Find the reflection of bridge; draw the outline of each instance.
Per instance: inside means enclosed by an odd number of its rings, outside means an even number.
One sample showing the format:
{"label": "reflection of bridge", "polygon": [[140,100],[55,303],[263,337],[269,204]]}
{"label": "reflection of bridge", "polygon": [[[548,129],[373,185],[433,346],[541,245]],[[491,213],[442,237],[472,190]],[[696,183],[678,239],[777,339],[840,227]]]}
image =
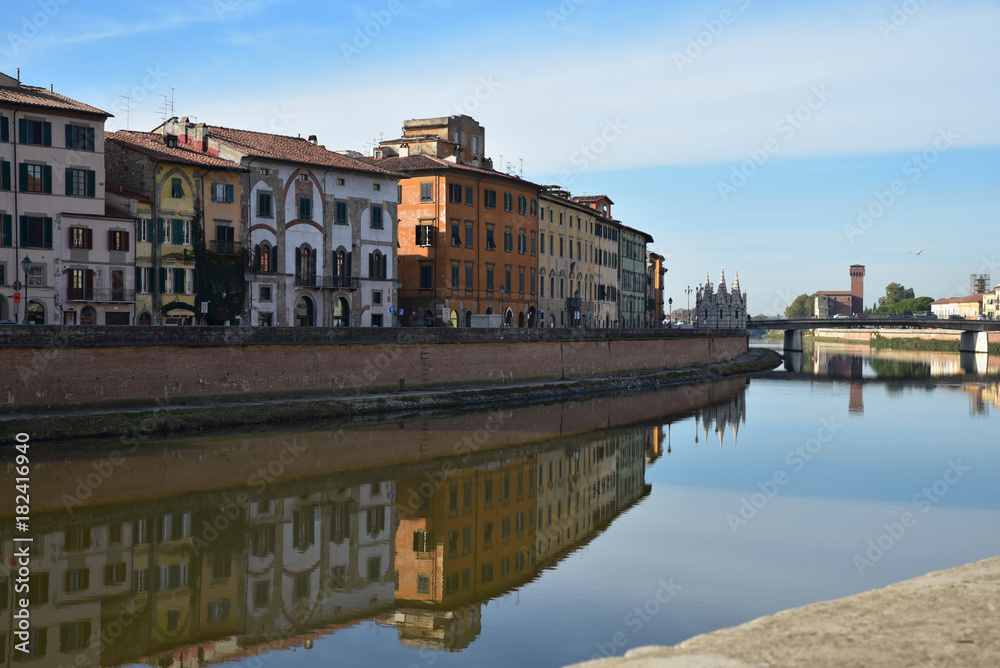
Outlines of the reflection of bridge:
{"label": "reflection of bridge", "polygon": [[814,318],[802,319],[758,319],[748,323],[748,327],[759,329],[777,329],[784,330],[784,350],[789,351],[803,351],[802,330],[822,328],[833,328],[876,329],[884,327],[899,328],[929,328],[958,330],[962,332],[960,340],[960,352],[987,352],[988,332],[995,331],[1000,333],[1000,321],[960,320],[925,318],[875,317],[860,319],[843,318],[821,319]]}

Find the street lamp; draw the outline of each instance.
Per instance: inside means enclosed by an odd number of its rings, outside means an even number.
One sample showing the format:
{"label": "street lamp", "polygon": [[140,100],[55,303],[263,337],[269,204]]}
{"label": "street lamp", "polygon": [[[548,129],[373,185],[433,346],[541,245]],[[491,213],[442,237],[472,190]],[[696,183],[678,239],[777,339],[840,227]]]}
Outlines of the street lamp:
{"label": "street lamp", "polygon": [[505,326],[506,322],[506,316],[504,308],[504,302],[505,286],[502,284],[499,290],[500,296],[501,319],[502,319],[501,327]]}
{"label": "street lamp", "polygon": [[252,292],[252,273],[249,268],[244,272],[244,277],[248,295],[248,304],[249,302],[247,317],[247,326],[252,326],[252,301],[253,297]]}
{"label": "street lamp", "polygon": [[670,327],[671,329],[673,325],[672,306],[672,297],[671,297],[669,298],[668,299],[668,313],[669,319]]}
{"label": "street lamp", "polygon": [[30,258],[26,254],[21,263],[24,275],[25,305],[25,309],[24,324],[29,324],[29,316],[28,287],[28,274],[32,265]]}
{"label": "street lamp", "polygon": [[690,299],[690,295],[692,290],[689,284],[685,291],[687,298],[687,306],[688,324],[691,324]]}

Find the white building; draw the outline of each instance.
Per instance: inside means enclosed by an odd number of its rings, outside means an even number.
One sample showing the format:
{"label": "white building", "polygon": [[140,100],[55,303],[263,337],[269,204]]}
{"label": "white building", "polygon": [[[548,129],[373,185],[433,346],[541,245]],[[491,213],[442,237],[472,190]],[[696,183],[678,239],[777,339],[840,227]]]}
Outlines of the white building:
{"label": "white building", "polygon": [[[0,73],[0,319],[24,319],[27,305],[31,324],[51,324],[80,321],[76,313],[89,306],[90,318],[106,325],[107,313],[130,313],[134,308],[128,297],[134,294],[133,259],[119,246],[109,247],[109,228],[127,232],[132,224],[129,220],[107,220],[105,206],[104,125],[109,113],[46,89],[23,85],[16,79]],[[17,281],[25,285],[21,292],[27,303],[16,304],[12,285]],[[76,305],[68,306],[66,289],[73,288]],[[25,256],[32,262],[25,277],[22,265]],[[109,324],[120,324],[114,315]]]}
{"label": "white building", "polygon": [[162,129],[180,141],[251,169],[243,191],[252,255],[252,325],[342,326],[393,326],[396,298],[398,174],[319,145],[314,137],[306,139],[205,125],[184,118],[168,121]]}

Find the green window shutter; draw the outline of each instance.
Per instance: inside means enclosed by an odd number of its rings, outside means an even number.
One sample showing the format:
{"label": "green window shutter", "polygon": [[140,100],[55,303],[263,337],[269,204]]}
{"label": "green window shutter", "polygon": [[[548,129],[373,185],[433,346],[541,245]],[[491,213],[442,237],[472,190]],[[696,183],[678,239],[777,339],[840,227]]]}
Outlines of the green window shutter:
{"label": "green window shutter", "polygon": [[196,294],[198,293],[198,270],[193,268],[192,273],[192,283],[193,293]]}
{"label": "green window shutter", "polygon": [[28,165],[25,163],[21,163],[19,166],[19,191],[24,192],[27,190],[28,178]]}
{"label": "green window shutter", "polygon": [[65,124],[65,144],[66,148],[73,149],[73,128],[71,124]]}
{"label": "green window shutter", "polygon": [[3,160],[0,164],[0,189],[5,190],[11,190],[11,163]]}
{"label": "green window shutter", "polygon": [[9,247],[13,247],[13,240],[12,217],[9,213],[2,216],[2,225],[0,225],[0,246]]}
{"label": "green window shutter", "polygon": [[162,267],[159,270],[159,291],[162,295],[166,293],[167,269]]}
{"label": "green window shutter", "polygon": [[165,241],[165,237],[164,218],[157,218],[157,230],[158,240],[162,245]]}
{"label": "green window shutter", "polygon": [[44,217],[44,236],[43,247],[49,249],[53,248],[53,219],[50,217]]}
{"label": "green window shutter", "polygon": [[87,127],[87,150],[92,152],[95,151],[95,129],[91,127]]}
{"label": "green window shutter", "polygon": [[48,165],[43,165],[43,180],[42,189],[44,193],[48,194],[52,194],[52,168]]}
{"label": "green window shutter", "polygon": [[9,118],[5,116],[0,117],[0,141],[5,142],[10,142],[10,131]]}
{"label": "green window shutter", "polygon": [[23,144],[27,144],[27,120],[22,118],[23,119],[19,119],[19,143]]}
{"label": "green window shutter", "polygon": [[43,145],[47,147],[52,146],[52,127],[50,122],[43,122]]}
{"label": "green window shutter", "polygon": [[65,194],[69,196],[74,194],[73,191],[73,168],[67,167],[65,170]]}
{"label": "green window shutter", "polygon": [[140,292],[141,284],[141,278],[142,268],[138,266],[135,267],[135,278],[134,283],[136,293]]}
{"label": "green window shutter", "polygon": [[173,227],[172,232],[172,243],[179,245],[183,243],[183,221],[180,219],[173,219],[172,222]]}
{"label": "green window shutter", "polygon": [[234,198],[235,194],[234,189],[234,185],[228,183],[225,188],[226,194],[226,202],[234,202]]}
{"label": "green window shutter", "polygon": [[184,294],[184,274],[185,270],[181,268],[175,268],[173,271],[173,292],[176,294]]}
{"label": "green window shutter", "polygon": [[28,236],[28,217],[23,215],[20,218],[20,233],[19,237],[21,246],[24,246],[27,240]]}
{"label": "green window shutter", "polygon": [[96,197],[96,172],[92,170],[88,170],[87,175],[87,197],[92,198]]}

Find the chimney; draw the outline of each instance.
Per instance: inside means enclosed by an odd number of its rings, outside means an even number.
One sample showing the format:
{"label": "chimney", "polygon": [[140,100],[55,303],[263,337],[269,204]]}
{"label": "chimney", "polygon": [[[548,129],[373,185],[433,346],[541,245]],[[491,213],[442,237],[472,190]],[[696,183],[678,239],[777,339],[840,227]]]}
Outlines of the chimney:
{"label": "chimney", "polygon": [[309,135],[308,140],[311,144],[316,145],[317,145],[318,141],[318,139],[316,135]]}

